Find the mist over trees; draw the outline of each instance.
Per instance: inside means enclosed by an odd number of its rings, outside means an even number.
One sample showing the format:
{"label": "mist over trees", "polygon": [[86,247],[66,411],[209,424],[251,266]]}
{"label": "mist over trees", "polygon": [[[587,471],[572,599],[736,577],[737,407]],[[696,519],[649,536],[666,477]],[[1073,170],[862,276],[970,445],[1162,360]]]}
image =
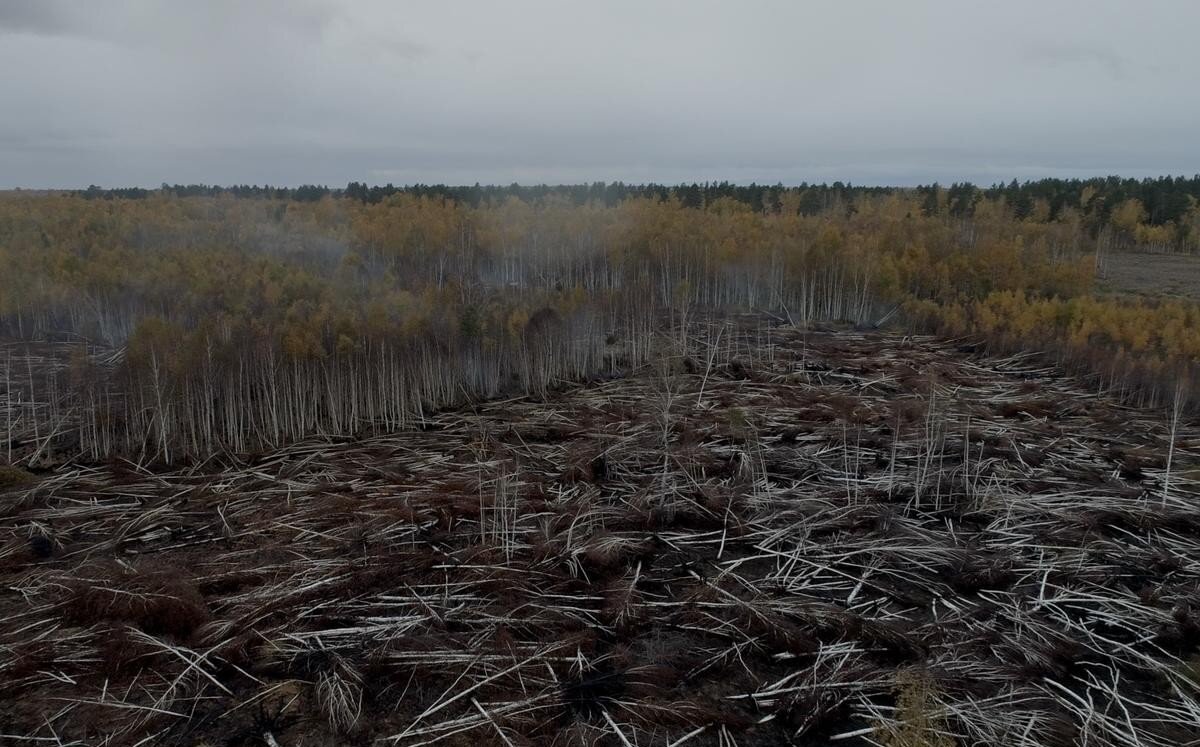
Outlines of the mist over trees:
{"label": "mist over trees", "polygon": [[[968,184],[900,189],[864,188],[841,184],[791,187],[726,184],[466,187],[256,187],[163,186],[160,190],[105,190],[0,196],[0,330],[12,339],[51,341],[72,351],[50,373],[9,365],[9,441],[58,435],[93,457],[118,452],[159,456],[272,446],[313,433],[346,434],[419,422],[428,410],[467,399],[512,392],[542,395],[561,383],[620,373],[643,364],[664,341],[688,354],[696,319],[740,311],[766,313],[802,326],[825,319],[864,324],[892,317],[916,330],[980,337],[995,346],[1043,348],[1097,376],[1099,383],[1154,402],[1200,357],[1200,319],[1192,302],[1093,298],[1092,283],[1105,253],[1133,246],[1194,252],[1200,239],[1200,179],[1045,181],[980,189]],[[53,407],[35,407],[38,391],[58,397]]]}

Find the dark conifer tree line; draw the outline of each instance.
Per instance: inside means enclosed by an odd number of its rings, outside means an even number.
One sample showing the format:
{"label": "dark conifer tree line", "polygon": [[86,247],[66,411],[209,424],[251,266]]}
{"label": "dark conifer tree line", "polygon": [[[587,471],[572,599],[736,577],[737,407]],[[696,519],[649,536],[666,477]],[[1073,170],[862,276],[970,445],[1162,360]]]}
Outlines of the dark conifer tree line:
{"label": "dark conifer tree line", "polygon": [[[1097,227],[1108,221],[1116,207],[1129,200],[1138,200],[1146,210],[1146,224],[1162,225],[1182,220],[1200,196],[1200,175],[1136,179],[1113,176],[1082,179],[1044,179],[979,186],[966,181],[945,187],[935,183],[912,188],[855,186],[841,182],[787,186],[712,182],[671,185],[657,184],[596,183],[571,185],[489,185],[455,186],[442,184],[374,185],[353,181],[342,188],[308,184],[295,187],[248,185],[162,184],[160,189],[91,187],[76,193],[89,199],[144,199],[157,192],[178,197],[213,197],[221,195],[312,202],[328,197],[344,197],[373,205],[397,193],[441,198],[476,207],[515,197],[527,203],[553,197],[577,204],[599,203],[612,207],[629,198],[678,199],[684,207],[701,208],[723,198],[733,199],[758,212],[777,214],[788,208],[802,215],[816,215],[837,202],[852,210],[855,200],[894,193],[913,192],[922,198],[921,209],[927,215],[943,207],[955,217],[969,216],[980,198],[1004,198],[1017,219],[1037,218],[1035,211],[1038,201],[1046,203],[1041,221],[1056,221],[1067,207],[1093,217]],[[786,194],[799,195],[799,201],[787,203],[780,198]],[[940,206],[938,194],[945,194],[945,206]]]}

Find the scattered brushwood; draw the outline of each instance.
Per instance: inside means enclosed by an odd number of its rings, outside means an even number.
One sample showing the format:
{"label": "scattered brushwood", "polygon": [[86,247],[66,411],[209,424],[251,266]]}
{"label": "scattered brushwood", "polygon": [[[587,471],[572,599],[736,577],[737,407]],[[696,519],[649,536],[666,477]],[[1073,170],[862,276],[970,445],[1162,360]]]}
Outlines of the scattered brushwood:
{"label": "scattered brushwood", "polygon": [[392,744],[961,745],[1180,745],[1200,741],[1200,428],[1194,420],[1121,405],[1024,356],[996,358],[930,339],[845,331],[809,332],[746,322],[661,346],[695,362],[665,361],[633,375],[548,394],[431,413],[420,427],[381,436],[311,439],[252,456],[227,453],[175,467],[124,460],[63,463],[0,495],[0,723],[4,739],[70,744]]}

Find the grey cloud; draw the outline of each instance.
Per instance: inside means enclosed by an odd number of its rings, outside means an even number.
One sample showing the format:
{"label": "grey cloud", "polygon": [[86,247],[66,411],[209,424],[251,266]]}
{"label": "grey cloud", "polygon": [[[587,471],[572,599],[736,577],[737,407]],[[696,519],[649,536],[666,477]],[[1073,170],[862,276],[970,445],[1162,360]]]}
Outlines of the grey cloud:
{"label": "grey cloud", "polygon": [[762,182],[847,179],[863,183],[1011,179],[1053,175],[1185,173],[1200,172],[1200,97],[1189,96],[1200,55],[1190,36],[1200,21],[1200,6],[1190,0],[1159,0],[1151,14],[1118,0],[1093,0],[1085,16],[1069,5],[1015,0],[1002,4],[964,4],[950,0],[810,4],[779,0],[665,0],[661,2],[541,0],[412,4],[378,0],[212,0],[195,4],[152,0],[0,0],[0,67],[13,73],[0,76],[0,186],[61,187],[195,181],[227,183],[464,182],[727,179]]}
{"label": "grey cloud", "polygon": [[1043,40],[1030,43],[1026,48],[1026,57],[1031,63],[1053,65],[1081,65],[1095,67],[1115,77],[1123,76],[1129,67],[1129,61],[1112,46],[1098,44],[1065,42]]}
{"label": "grey cloud", "polygon": [[45,35],[56,35],[71,33],[76,27],[70,11],[54,0],[8,0],[0,5],[0,34],[9,33],[27,33]]}

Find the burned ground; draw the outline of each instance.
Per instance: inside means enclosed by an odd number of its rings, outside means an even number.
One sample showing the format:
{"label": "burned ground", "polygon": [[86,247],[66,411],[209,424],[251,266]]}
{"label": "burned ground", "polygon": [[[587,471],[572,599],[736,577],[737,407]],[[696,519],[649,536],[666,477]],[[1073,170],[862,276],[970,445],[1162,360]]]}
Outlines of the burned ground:
{"label": "burned ground", "polygon": [[440,413],[412,432],[300,443],[259,457],[222,456],[182,468],[134,464],[62,465],[35,482],[0,487],[0,741],[25,736],[62,744],[421,744],[959,745],[1184,744],[1200,741],[1200,435],[1194,423],[1179,424],[1168,472],[1168,414],[1122,407],[1025,358],[986,358],[952,344],[895,335],[779,330],[736,337],[742,352],[722,366],[681,358],[619,380]]}

